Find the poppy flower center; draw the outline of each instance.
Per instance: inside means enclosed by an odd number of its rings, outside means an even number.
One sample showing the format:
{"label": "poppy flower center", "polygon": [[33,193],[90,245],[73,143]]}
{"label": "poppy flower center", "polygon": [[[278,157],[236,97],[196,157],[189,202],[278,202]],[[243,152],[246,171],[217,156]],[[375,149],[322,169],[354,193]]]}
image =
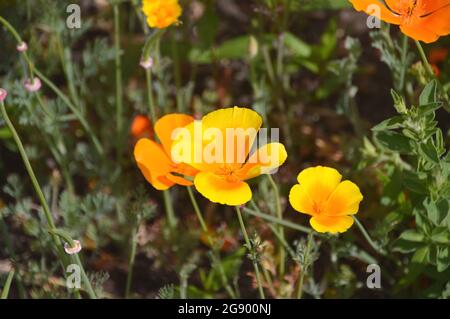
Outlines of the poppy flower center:
{"label": "poppy flower center", "polygon": [[313,204],[313,210],[315,215],[321,215],[323,209],[323,205],[322,203],[318,203],[314,201]]}
{"label": "poppy flower center", "polygon": [[407,21],[404,22],[408,22],[417,15],[415,14],[420,11],[419,8],[421,5],[418,0],[404,0],[402,1],[401,1],[399,6],[400,10],[399,14]]}
{"label": "poppy flower center", "polygon": [[229,182],[237,182],[243,180],[245,176],[245,173],[243,169],[241,164],[223,164],[216,170],[216,174],[227,180]]}

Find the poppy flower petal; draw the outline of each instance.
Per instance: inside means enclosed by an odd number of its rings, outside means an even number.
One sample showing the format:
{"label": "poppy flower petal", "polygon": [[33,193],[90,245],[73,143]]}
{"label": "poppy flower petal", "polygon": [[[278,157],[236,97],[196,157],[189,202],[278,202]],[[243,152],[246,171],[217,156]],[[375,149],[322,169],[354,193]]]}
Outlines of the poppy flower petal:
{"label": "poppy flower petal", "polygon": [[251,189],[247,183],[242,181],[231,182],[222,177],[209,172],[199,172],[194,179],[194,184],[196,188],[201,194],[212,202],[233,206],[244,204],[251,200],[252,194]]}
{"label": "poppy flower petal", "polygon": [[185,127],[195,119],[191,116],[184,114],[179,114],[173,113],[175,114],[169,114],[162,117],[156,122],[155,127],[155,131],[164,149],[169,156],[171,153],[171,148],[173,141],[172,135],[176,129]]}
{"label": "poppy flower petal", "polygon": [[450,32],[450,2],[448,5],[443,7],[424,17],[420,19],[423,25],[427,27],[427,29],[431,30],[440,36],[448,35]]}
{"label": "poppy flower petal", "polygon": [[350,181],[342,181],[331,195],[327,202],[323,213],[328,216],[338,216],[356,214],[359,209],[359,203],[362,201],[363,197],[358,186],[354,183]]}
{"label": "poppy flower petal", "polygon": [[307,191],[305,191],[304,187],[298,184],[297,184],[292,187],[290,192],[289,195],[289,201],[292,207],[297,211],[305,214],[314,215],[314,204],[310,197],[308,195]]}
{"label": "poppy flower petal", "polygon": [[[422,1],[421,6],[422,4],[422,7],[423,15],[428,14],[434,13],[435,12],[446,7],[450,6],[450,2],[447,0],[428,0],[426,1]],[[395,1],[393,0],[388,0],[391,1]],[[399,0],[394,0],[397,1]]]}
{"label": "poppy flower petal", "polygon": [[283,144],[279,143],[270,143],[261,147],[255,152],[251,155],[246,163],[243,167],[244,170],[248,170],[245,179],[250,179],[254,177],[258,176],[262,174],[269,174],[275,169],[279,167],[286,161],[287,157],[287,153],[285,148]]}
{"label": "poppy flower petal", "polygon": [[400,25],[400,28],[403,33],[408,36],[416,40],[421,41],[425,43],[431,43],[436,41],[439,37],[439,35],[437,34],[426,26],[420,23],[418,24],[408,24]]}
{"label": "poppy flower petal", "polygon": [[393,24],[397,24],[397,25],[401,23],[401,17],[391,11],[384,5],[383,1],[373,0],[350,0],[354,8],[358,11],[363,11],[370,15],[374,15],[373,6],[375,5],[379,7],[380,19],[386,22]]}
{"label": "poppy flower petal", "polygon": [[299,184],[304,187],[304,189],[308,194],[309,197],[315,202],[319,203],[326,202],[330,196],[334,191],[339,184],[341,180],[342,176],[336,169],[328,167],[320,166],[304,169],[297,177]]}
{"label": "poppy flower petal", "polygon": [[353,225],[354,221],[351,216],[339,216],[335,217],[323,216],[315,216],[310,219],[310,224],[315,231],[322,233],[328,232],[331,233],[342,233],[346,231]]}
{"label": "poppy flower petal", "polygon": [[[258,113],[248,108],[240,107],[234,106],[236,107],[216,110],[208,114],[202,118],[202,128],[204,132],[209,129],[220,130],[223,140],[223,153],[227,160],[223,159],[222,163],[229,162],[230,154],[236,163],[244,163],[245,160],[256,138],[257,133],[262,124],[262,118]],[[235,139],[231,142],[226,129],[234,129],[231,136]],[[242,137],[246,139],[244,141],[240,140]],[[244,147],[239,146],[244,145]]]}
{"label": "poppy flower petal", "polygon": [[172,163],[160,145],[150,139],[142,138],[136,144],[134,150],[134,156],[140,170],[148,182],[158,190],[165,190],[174,184],[168,184],[160,181],[158,177],[164,176],[170,172]]}
{"label": "poppy flower petal", "polygon": [[165,177],[172,182],[178,184],[178,185],[187,186],[191,186],[193,183],[190,181],[181,176],[178,176],[170,173],[165,176]]}

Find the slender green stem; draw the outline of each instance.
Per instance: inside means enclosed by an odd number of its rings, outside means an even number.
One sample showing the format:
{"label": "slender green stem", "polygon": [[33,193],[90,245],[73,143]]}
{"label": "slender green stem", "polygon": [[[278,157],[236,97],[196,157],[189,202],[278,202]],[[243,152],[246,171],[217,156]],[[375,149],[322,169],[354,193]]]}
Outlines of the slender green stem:
{"label": "slender green stem", "polygon": [[[6,111],[4,103],[0,102],[1,111],[6,123],[10,130],[16,143],[23,161],[26,169],[31,180],[34,189],[37,194],[44,211],[50,229],[54,230],[56,227],[51,213],[42,190],[38,182],[27,155],[19,136],[12,123]],[[60,240],[55,234],[53,236],[56,246],[62,249],[62,245]]]}
{"label": "slender green stem", "polygon": [[173,205],[171,200],[170,191],[168,190],[164,190],[163,193],[164,202],[169,226],[170,229],[173,230],[176,228],[177,223],[177,219],[175,215]]}
{"label": "slender green stem", "polygon": [[74,104],[79,106],[80,104],[79,98],[76,89],[73,76],[73,70],[71,62],[71,54],[69,48],[65,49],[61,37],[59,33],[55,35],[60,60],[62,68],[68,84],[69,90],[70,95]]}
{"label": "slender green stem", "polygon": [[[244,238],[247,250],[248,250],[251,254],[253,249],[250,240],[248,236],[242,216],[241,211],[239,206],[235,206],[239,222]],[[255,258],[252,258],[252,261],[255,273],[257,283],[260,297],[261,299],[265,299],[264,291],[263,290],[260,276],[259,267],[257,262]]]}
{"label": "slender green stem", "polygon": [[126,283],[125,298],[128,299],[130,294],[132,280],[133,274],[133,270],[135,261],[137,245],[137,234],[139,225],[139,221],[136,226],[133,230],[132,240],[131,245],[131,249],[129,261],[127,279]]}
{"label": "slender green stem", "polygon": [[10,286],[11,288],[12,281],[14,277],[15,271],[14,269],[11,269],[8,274],[8,276],[5,283],[4,287],[1,294],[0,299],[7,299],[9,294]]}
{"label": "slender green stem", "polygon": [[212,249],[213,259],[218,267],[222,282],[225,288],[232,299],[237,298],[235,293],[229,284],[226,274],[221,261],[220,256],[217,245],[215,244],[213,239],[209,232],[208,228],[199,207],[192,190],[192,187],[187,186],[187,189],[190,199],[195,211],[200,224],[203,231],[206,235],[210,245]]}
{"label": "slender green stem", "polygon": [[266,69],[269,77],[269,79],[272,84],[275,83],[275,73],[274,71],[272,62],[270,57],[270,53],[267,47],[265,45],[262,49],[263,56],[265,65],[266,65]]}
{"label": "slender green stem", "polygon": [[97,299],[96,293],[95,292],[85,271],[80,259],[79,254],[75,254],[74,257],[74,259],[76,263],[79,267],[81,272],[81,275],[86,287],[86,290],[88,294],[91,299]]}
{"label": "slender green stem", "polygon": [[421,58],[425,68],[428,73],[430,77],[434,78],[435,76],[435,75],[428,61],[425,53],[423,49],[423,48],[418,40],[415,40],[415,43],[419,52],[419,54]]}
{"label": "slender green stem", "polygon": [[[73,180],[69,172],[66,162],[60,155],[66,155],[67,151],[67,148],[62,137],[62,134],[58,126],[57,130],[57,134],[55,134],[55,140],[56,138],[55,145],[56,143],[60,144],[55,147],[50,147],[52,153],[60,167],[63,173],[63,176],[66,182],[68,190],[70,194],[75,194],[75,190]],[[39,104],[43,110],[46,116],[52,121],[56,120],[55,115],[48,109],[47,104],[45,104],[40,95],[39,92],[36,92],[36,96]]]}
{"label": "slender green stem", "polygon": [[357,226],[367,241],[373,249],[382,255],[386,255],[386,251],[373,241],[372,239],[360,221],[354,216],[353,217],[353,218]]}
{"label": "slender green stem", "polygon": [[401,69],[400,79],[399,88],[402,92],[404,88],[404,86],[405,78],[407,66],[406,63],[408,48],[408,36],[404,35],[403,36],[402,44],[401,59],[401,64],[402,62]]}
{"label": "slender green stem", "polygon": [[[282,219],[282,211],[280,199],[279,189],[271,174],[267,174],[268,179],[274,191],[275,195],[276,210],[276,214],[278,219]],[[285,272],[285,263],[286,253],[283,245],[279,245],[279,273],[280,277],[283,277]],[[279,226],[279,232],[282,239],[284,240],[285,236],[284,233],[284,229],[280,224]]]}
{"label": "slender green stem", "polygon": [[152,73],[151,69],[146,69],[145,72],[146,76],[147,94],[150,115],[152,123],[155,123],[157,118],[154,99],[152,81]]}
{"label": "slender green stem", "polygon": [[[33,187],[38,197],[44,212],[51,234],[52,238],[60,260],[63,266],[66,266],[68,263],[61,240],[55,232],[56,228],[55,223],[48,204],[45,198],[44,194],[36,177],[25,150],[21,140],[17,132],[8,115],[3,101],[1,101],[0,106],[1,112],[5,121],[13,136],[13,138],[18,148],[24,164],[28,174],[32,182]],[[86,275],[85,279],[86,286],[90,287],[90,283]],[[80,262],[79,265],[83,273],[85,272]]]}
{"label": "slender green stem", "polygon": [[295,223],[291,222],[287,220],[277,218],[273,216],[261,212],[254,202],[253,201],[249,203],[253,206],[254,209],[250,209],[246,207],[244,207],[244,211],[249,214],[254,216],[259,217],[270,222],[276,223],[283,226],[299,231],[306,233],[309,233],[310,229],[304,226],[299,225]]}
{"label": "slender green stem", "polygon": [[277,238],[280,243],[281,244],[285,247],[290,256],[293,258],[295,257],[295,253],[294,252],[286,241],[281,235],[277,229],[277,228],[270,224],[268,224],[269,227],[274,234]]}
{"label": "slender green stem", "polygon": [[[17,256],[15,252],[14,246],[12,242],[11,236],[9,232],[4,219],[0,215],[0,234],[5,243],[7,253],[10,255],[12,260],[15,261],[17,260]],[[18,271],[16,277],[17,286],[20,298],[25,299],[27,298],[26,292],[24,286],[22,279],[20,275],[20,271]]]}
{"label": "slender green stem", "polygon": [[209,234],[209,230],[203,217],[198,204],[196,200],[191,187],[190,186],[186,186],[192,204],[195,212],[200,223],[202,229],[204,233],[208,235],[208,240],[210,241],[210,245],[213,247],[214,244],[212,239],[210,235]]}
{"label": "slender green stem", "polygon": [[311,247],[313,240],[313,235],[312,230],[308,236],[308,240],[305,255],[304,261],[304,265],[301,265],[301,270],[298,287],[297,294],[297,299],[302,299],[304,278],[308,270],[309,259],[310,255]]}
{"label": "slender green stem", "polygon": [[114,35],[115,57],[115,68],[116,90],[116,121],[118,136],[122,136],[121,135],[123,128],[123,121],[122,117],[123,109],[123,104],[122,97],[123,99],[122,76],[121,58],[120,37],[120,19],[119,6],[118,2],[114,2],[113,6],[114,18]]}

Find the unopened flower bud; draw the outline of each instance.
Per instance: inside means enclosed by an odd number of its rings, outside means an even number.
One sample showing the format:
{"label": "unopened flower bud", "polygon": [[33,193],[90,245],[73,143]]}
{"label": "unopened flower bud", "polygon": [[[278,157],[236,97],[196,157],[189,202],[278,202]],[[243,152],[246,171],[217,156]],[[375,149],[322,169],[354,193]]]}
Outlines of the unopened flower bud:
{"label": "unopened flower bud", "polygon": [[248,52],[250,59],[252,59],[256,57],[258,53],[258,43],[255,37],[254,36],[250,36],[249,41],[248,48]]}
{"label": "unopened flower bud", "polygon": [[17,45],[16,49],[18,50],[16,51],[23,52],[27,51],[28,47],[27,43],[26,42],[22,42],[18,45]]}
{"label": "unopened flower bud", "polygon": [[71,246],[66,242],[64,245],[64,249],[67,254],[71,255],[76,254],[81,251],[82,247],[80,241],[76,240],[73,240],[73,246]]}
{"label": "unopened flower bud", "polygon": [[24,85],[25,89],[29,92],[35,92],[40,90],[41,86],[42,86],[41,81],[38,77],[34,77],[33,79],[28,79],[24,81]]}
{"label": "unopened flower bud", "polygon": [[1,88],[0,89],[0,102],[3,102],[6,98],[8,94],[8,93],[5,89]]}
{"label": "unopened flower bud", "polygon": [[141,59],[140,64],[141,67],[147,70],[148,69],[152,68],[154,62],[152,57],[148,57],[147,59]]}

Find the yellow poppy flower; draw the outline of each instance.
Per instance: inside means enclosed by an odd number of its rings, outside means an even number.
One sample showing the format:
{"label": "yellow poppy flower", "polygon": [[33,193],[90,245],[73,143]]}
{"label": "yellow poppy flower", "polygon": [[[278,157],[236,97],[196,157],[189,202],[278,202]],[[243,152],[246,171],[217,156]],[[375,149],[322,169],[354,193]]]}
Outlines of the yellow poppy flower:
{"label": "yellow poppy flower", "polygon": [[136,144],[134,150],[135,159],[139,168],[146,179],[152,186],[158,190],[165,190],[176,184],[187,186],[192,185],[192,182],[181,176],[195,176],[197,170],[183,163],[174,163],[170,157],[170,151],[172,144],[171,134],[174,130],[185,126],[193,121],[193,117],[182,114],[169,114],[159,119],[156,123],[154,129],[162,144],[159,144],[152,140],[147,138],[141,138]]}
{"label": "yellow poppy flower", "polygon": [[359,209],[359,203],[362,201],[363,197],[357,185],[352,182],[347,180],[341,182],[342,176],[337,170],[328,167],[318,166],[303,170],[297,177],[299,184],[294,185],[291,190],[289,196],[290,205],[297,211],[306,214],[311,215],[310,223],[313,229],[319,232],[341,233],[347,231],[352,225],[354,221],[350,215],[356,214]]}
{"label": "yellow poppy flower", "polygon": [[[195,121],[185,127],[188,133],[188,140],[184,139],[175,141],[172,148],[172,156],[200,171],[195,177],[194,184],[197,190],[204,196],[213,202],[234,206],[244,204],[252,198],[252,192],[246,181],[261,174],[271,173],[276,168],[282,165],[287,158],[287,154],[283,145],[279,143],[270,143],[261,147],[249,156],[250,150],[255,140],[262,123],[262,118],[253,110],[246,108],[235,107],[216,110],[203,117],[201,121]],[[210,147],[213,146],[212,159],[204,156]],[[239,136],[239,131],[252,131],[256,134],[246,134]],[[196,129],[200,127],[200,133]],[[229,132],[233,132],[232,136]]]}
{"label": "yellow poppy flower", "polygon": [[178,23],[178,19],[182,12],[182,10],[177,0],[143,0],[142,10],[146,17],[148,25],[152,28],[156,28],[163,29],[175,23]]}

